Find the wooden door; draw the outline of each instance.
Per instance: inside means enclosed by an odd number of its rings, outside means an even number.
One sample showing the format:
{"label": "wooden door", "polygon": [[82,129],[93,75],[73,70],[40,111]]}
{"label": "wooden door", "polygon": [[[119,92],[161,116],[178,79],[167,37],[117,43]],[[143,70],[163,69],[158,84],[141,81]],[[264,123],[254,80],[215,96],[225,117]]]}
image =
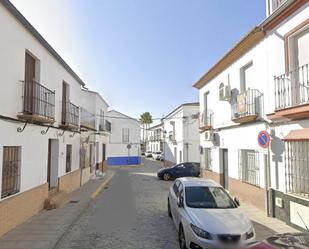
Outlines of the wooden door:
{"label": "wooden door", "polygon": [[35,73],[35,60],[30,54],[26,52],[25,57],[25,65],[24,94],[24,109],[23,111],[30,114],[33,114],[34,110],[35,103],[34,102],[34,87]]}

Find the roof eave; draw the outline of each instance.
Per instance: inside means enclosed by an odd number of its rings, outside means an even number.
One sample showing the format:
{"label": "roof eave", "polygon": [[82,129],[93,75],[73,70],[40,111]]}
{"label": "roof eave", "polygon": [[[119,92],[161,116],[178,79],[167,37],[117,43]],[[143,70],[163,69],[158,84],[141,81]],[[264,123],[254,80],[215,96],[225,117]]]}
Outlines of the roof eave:
{"label": "roof eave", "polygon": [[80,85],[85,86],[85,84],[83,81],[73,70],[52,47],[43,37],[31,24],[18,10],[9,0],[0,0],[0,3],[19,21],[43,46],[47,49],[49,53],[51,53],[60,64],[71,74]]}

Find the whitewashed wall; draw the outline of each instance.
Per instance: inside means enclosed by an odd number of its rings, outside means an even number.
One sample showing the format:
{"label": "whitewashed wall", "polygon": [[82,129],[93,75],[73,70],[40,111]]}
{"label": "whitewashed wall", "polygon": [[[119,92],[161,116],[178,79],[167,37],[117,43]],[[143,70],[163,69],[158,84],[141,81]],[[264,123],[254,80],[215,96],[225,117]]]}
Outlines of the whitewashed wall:
{"label": "whitewashed wall", "polygon": [[[220,83],[229,84],[232,89],[240,89],[240,69],[249,62],[253,63],[253,81],[249,87],[252,89],[257,89],[264,94],[264,110],[262,118],[267,120],[266,114],[274,113],[275,107],[274,82],[274,76],[278,76],[285,73],[285,61],[284,36],[290,31],[304,21],[309,18],[309,2],[283,22],[272,31],[268,33],[264,39],[226,69],[223,71],[199,90],[200,104],[200,113],[204,108],[204,93],[209,91],[208,100],[208,108],[214,112],[214,128],[218,129],[231,126],[238,126],[231,119],[231,104],[226,101],[219,101],[219,87]],[[200,143],[203,148],[212,148],[213,168],[215,172],[219,172],[219,148],[227,148],[229,153],[229,175],[234,178],[238,179],[238,149],[253,149],[260,152],[260,183],[262,187],[265,186],[264,181],[264,174],[263,155],[268,153],[258,146],[257,137],[259,131],[267,129],[271,131],[265,123],[251,123],[244,126],[227,128],[218,132],[220,139],[220,144],[216,145],[210,142],[204,140],[204,134],[200,134]],[[275,188],[276,176],[275,168],[278,168],[279,180],[278,190],[285,191],[285,172],[284,159],[280,162],[271,161],[271,178],[272,187]],[[292,124],[286,125],[281,125],[275,129],[275,133],[282,139],[290,130],[308,127],[308,122],[297,121]],[[274,154],[271,149],[271,156]]]}
{"label": "whitewashed wall", "polygon": [[[200,162],[199,153],[199,140],[198,123],[198,119],[191,118],[193,114],[197,114],[199,110],[199,106],[182,106],[173,113],[163,119],[164,127],[165,132],[166,130],[166,136],[164,150],[166,160],[176,163],[187,161]],[[177,143],[175,145],[168,139],[169,133],[173,131],[173,127],[170,121],[175,122],[175,139]],[[188,153],[187,152],[186,142],[189,144]],[[182,155],[182,158],[180,158],[180,150]],[[176,149],[176,155],[175,155],[175,147]]]}
{"label": "whitewashed wall", "polygon": [[[109,157],[113,157],[128,156],[130,152],[130,156],[140,156],[140,125],[138,121],[134,119],[129,118],[126,116],[116,111],[110,111],[106,114],[108,115],[107,119],[111,124],[111,128],[112,130],[107,147],[107,152]],[[122,140],[122,128],[129,128],[130,132],[129,133],[129,142],[125,144]],[[130,151],[126,148],[129,143],[132,147]]]}
{"label": "whitewashed wall", "polygon": [[[70,99],[72,103],[79,105],[80,95],[80,84],[19,22],[0,4],[0,29],[1,33],[0,50],[1,57],[0,66],[0,84],[1,88],[0,99],[0,115],[17,118],[17,114],[22,111],[22,85],[21,80],[24,80],[25,60],[25,54],[27,50],[39,60],[39,72],[37,81],[51,90],[55,91],[55,102],[56,106],[55,111],[56,121],[54,125],[58,126],[61,122],[62,82],[65,81],[70,85]],[[48,138],[59,139],[59,166],[58,173],[59,177],[65,175],[65,162],[66,144],[72,144],[72,171],[79,169],[79,146],[80,138],[78,134],[71,138],[71,132],[65,132],[61,138],[58,134],[59,131],[51,128],[45,136],[41,135],[41,131],[47,128],[32,125],[28,125],[23,133],[18,133],[16,129],[24,124],[21,123],[17,124],[0,120],[0,157],[2,159],[3,147],[11,145],[18,146],[22,146],[21,179],[21,183],[20,192],[27,190],[47,182],[47,162]],[[0,168],[2,168],[2,160],[0,161]]]}

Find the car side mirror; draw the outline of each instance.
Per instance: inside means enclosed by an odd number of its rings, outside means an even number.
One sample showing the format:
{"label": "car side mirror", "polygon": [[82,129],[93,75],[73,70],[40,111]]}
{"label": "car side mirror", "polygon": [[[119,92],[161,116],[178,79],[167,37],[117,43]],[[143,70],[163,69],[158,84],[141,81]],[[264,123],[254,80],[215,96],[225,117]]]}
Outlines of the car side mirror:
{"label": "car side mirror", "polygon": [[184,198],[180,197],[177,199],[177,203],[178,207],[182,208],[183,207],[184,207],[183,199]]}
{"label": "car side mirror", "polygon": [[234,203],[235,202],[237,206],[240,206],[240,202],[238,198],[236,196],[234,199]]}

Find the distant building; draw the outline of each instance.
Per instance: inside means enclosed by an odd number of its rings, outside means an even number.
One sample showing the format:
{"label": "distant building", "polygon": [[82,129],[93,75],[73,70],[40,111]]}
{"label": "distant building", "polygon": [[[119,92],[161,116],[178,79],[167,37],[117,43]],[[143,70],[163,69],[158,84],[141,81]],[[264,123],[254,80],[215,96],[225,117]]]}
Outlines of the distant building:
{"label": "distant building", "polygon": [[162,123],[155,125],[147,129],[147,140],[146,138],[147,144],[146,149],[147,151],[158,152],[163,152],[163,141],[164,137],[163,130],[163,123]]}
{"label": "distant building", "polygon": [[111,123],[112,129],[111,136],[110,134],[107,150],[108,155],[107,160],[108,165],[124,165],[141,164],[141,158],[140,156],[141,152],[140,143],[141,145],[140,134],[140,125],[139,121],[126,115],[114,110],[107,112],[107,120]]}
{"label": "distant building", "polygon": [[165,137],[163,146],[163,150],[165,161],[165,166],[171,165],[176,163],[187,162],[200,162],[199,149],[199,133],[198,129],[199,121],[199,103],[186,103],[179,106],[174,110],[162,119],[164,136]]}

